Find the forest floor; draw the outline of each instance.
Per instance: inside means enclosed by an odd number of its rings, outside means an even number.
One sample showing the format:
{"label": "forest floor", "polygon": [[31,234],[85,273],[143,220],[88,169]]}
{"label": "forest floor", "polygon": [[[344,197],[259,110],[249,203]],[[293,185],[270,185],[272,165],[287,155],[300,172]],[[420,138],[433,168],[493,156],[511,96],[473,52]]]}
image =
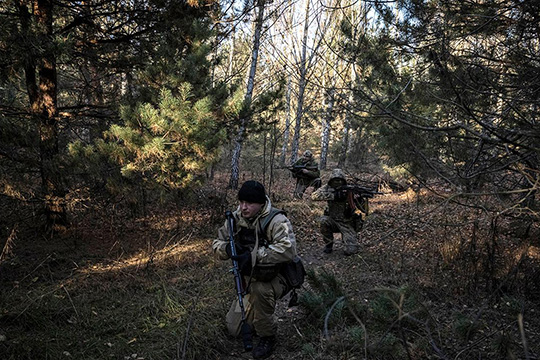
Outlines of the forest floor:
{"label": "forest floor", "polygon": [[[537,359],[540,354],[540,247],[537,224],[522,224],[513,219],[494,219],[480,209],[455,205],[428,191],[394,192],[388,189],[370,201],[371,212],[359,237],[360,253],[346,257],[338,236],[333,254],[324,254],[316,220],[322,214],[325,204],[311,201],[308,190],[303,200],[292,200],[293,179],[273,188],[272,200],[275,206],[285,209],[294,227],[298,251],[310,273],[309,279],[299,291],[300,305],[288,308],[288,295],[278,303],[279,341],[272,359]],[[251,354],[243,352],[240,341],[227,336],[224,317],[235,295],[229,263],[213,259],[210,244],[223,220],[224,210],[235,207],[235,194],[218,185],[195,194],[197,199],[148,211],[146,216],[130,216],[114,206],[80,207],[70,230],[61,236],[49,240],[33,229],[31,223],[9,224],[8,239],[0,239],[3,250],[0,263],[0,359],[249,359]]]}

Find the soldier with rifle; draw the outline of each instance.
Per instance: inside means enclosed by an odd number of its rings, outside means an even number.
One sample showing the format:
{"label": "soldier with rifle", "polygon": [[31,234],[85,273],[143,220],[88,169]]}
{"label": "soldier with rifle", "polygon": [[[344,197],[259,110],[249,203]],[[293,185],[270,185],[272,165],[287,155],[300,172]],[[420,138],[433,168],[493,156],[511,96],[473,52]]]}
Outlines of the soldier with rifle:
{"label": "soldier with rifle", "polygon": [[313,159],[313,155],[310,150],[306,150],[301,158],[296,161],[293,165],[288,168],[292,173],[293,177],[296,178],[296,184],[294,193],[294,197],[301,199],[304,193],[308,187],[313,186],[314,190],[318,189],[321,185],[320,175],[320,171],[318,167],[318,163]]}
{"label": "soldier with rifle", "polygon": [[320,230],[325,244],[323,252],[328,254],[333,251],[334,239],[334,233],[341,233],[345,255],[351,255],[358,252],[358,246],[357,235],[363,226],[363,216],[366,216],[368,212],[368,199],[377,193],[366,188],[361,187],[357,185],[348,185],[345,175],[341,169],[334,169],[327,184],[326,184],[311,194],[312,200],[317,201],[327,201],[327,207],[324,214],[320,220]]}
{"label": "soldier with rifle", "polygon": [[[256,181],[251,180],[244,183],[238,193],[239,206],[235,212],[227,212],[227,221],[218,231],[218,237],[213,242],[213,252],[220,260],[232,259],[237,296],[227,315],[227,327],[232,336],[242,336],[245,351],[252,350],[253,357],[258,360],[271,355],[276,345],[277,323],[274,314],[277,300],[283,297],[296,285],[292,285],[283,269],[297,257],[295,236],[290,222],[283,211],[273,207],[263,185]],[[257,346],[253,348],[251,341],[252,334],[257,334],[260,338]]]}

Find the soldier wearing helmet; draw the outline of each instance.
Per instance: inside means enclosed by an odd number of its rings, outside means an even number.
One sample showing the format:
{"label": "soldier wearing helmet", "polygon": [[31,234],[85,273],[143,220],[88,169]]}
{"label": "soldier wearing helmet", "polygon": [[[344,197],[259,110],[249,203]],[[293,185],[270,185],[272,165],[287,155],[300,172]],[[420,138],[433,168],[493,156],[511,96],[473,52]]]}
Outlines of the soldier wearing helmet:
{"label": "soldier wearing helmet", "polygon": [[361,215],[357,214],[355,206],[351,197],[352,194],[343,188],[347,183],[344,173],[341,169],[334,169],[327,184],[312,193],[311,198],[315,201],[327,201],[327,207],[324,214],[320,220],[320,230],[325,244],[324,249],[324,253],[330,253],[333,251],[334,239],[334,233],[341,233],[345,255],[351,255],[358,252],[358,247],[357,234],[362,225],[362,219]]}
{"label": "soldier wearing helmet", "polygon": [[312,152],[310,150],[306,150],[301,158],[296,161],[290,168],[292,172],[294,178],[296,178],[296,184],[294,193],[294,197],[301,199],[304,193],[308,187],[312,186],[316,190],[321,186],[320,173],[317,161],[314,160]]}

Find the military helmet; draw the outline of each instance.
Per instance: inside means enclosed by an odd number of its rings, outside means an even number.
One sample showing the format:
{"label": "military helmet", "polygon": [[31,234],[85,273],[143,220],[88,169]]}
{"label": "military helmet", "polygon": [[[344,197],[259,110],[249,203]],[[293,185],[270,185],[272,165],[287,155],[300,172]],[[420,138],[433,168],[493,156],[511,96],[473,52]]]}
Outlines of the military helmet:
{"label": "military helmet", "polygon": [[310,150],[306,150],[305,152],[304,150],[303,156],[307,158],[311,158],[313,155],[311,151]]}
{"label": "military helmet", "polygon": [[336,185],[340,186],[341,185],[345,185],[346,183],[346,179],[344,171],[340,169],[335,168],[332,172],[329,179],[328,184],[333,187]]}
{"label": "military helmet", "polygon": [[330,179],[331,180],[335,178],[340,178],[345,180],[346,179],[345,174],[343,171],[343,170],[336,168],[335,170],[334,168],[331,174]]}

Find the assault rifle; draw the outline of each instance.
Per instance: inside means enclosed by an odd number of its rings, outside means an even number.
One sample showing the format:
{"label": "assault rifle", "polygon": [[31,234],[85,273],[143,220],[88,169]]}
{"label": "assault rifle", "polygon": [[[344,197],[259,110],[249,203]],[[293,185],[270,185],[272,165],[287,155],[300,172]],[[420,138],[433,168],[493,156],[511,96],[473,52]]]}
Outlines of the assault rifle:
{"label": "assault rifle", "polygon": [[358,210],[366,216],[368,215],[369,211],[369,204],[368,199],[377,194],[383,194],[380,192],[374,191],[370,189],[354,184],[350,185],[344,185],[337,188],[337,192],[334,199],[342,198],[340,199],[346,199],[351,209],[355,211]]}
{"label": "assault rifle", "polygon": [[317,170],[319,168],[316,166],[298,165],[292,165],[290,166],[286,166],[287,169],[294,172],[297,172],[303,169],[313,170]]}
{"label": "assault rifle", "polygon": [[310,170],[318,170],[318,168],[317,166],[297,165],[290,165],[292,166],[287,166],[281,167],[287,169],[292,172],[293,177],[301,176],[301,170],[305,169]]}
{"label": "assault rifle", "polygon": [[[245,292],[238,262],[236,260],[232,259],[233,268],[231,270],[235,279],[235,284],[238,301],[241,312],[241,332],[244,348],[247,351],[251,351],[253,348],[251,327],[246,320],[246,314],[244,304],[244,298]],[[234,258],[237,254],[233,231],[234,225],[234,219],[231,211],[227,211],[225,213],[227,221],[229,233],[229,242],[231,250],[231,254]]]}
{"label": "assault rifle", "polygon": [[342,191],[349,192],[349,191],[356,195],[358,195],[363,198],[373,198],[374,195],[379,194],[383,194],[383,193],[366,188],[358,185],[353,184],[351,185],[344,185],[338,188],[337,191]]}

